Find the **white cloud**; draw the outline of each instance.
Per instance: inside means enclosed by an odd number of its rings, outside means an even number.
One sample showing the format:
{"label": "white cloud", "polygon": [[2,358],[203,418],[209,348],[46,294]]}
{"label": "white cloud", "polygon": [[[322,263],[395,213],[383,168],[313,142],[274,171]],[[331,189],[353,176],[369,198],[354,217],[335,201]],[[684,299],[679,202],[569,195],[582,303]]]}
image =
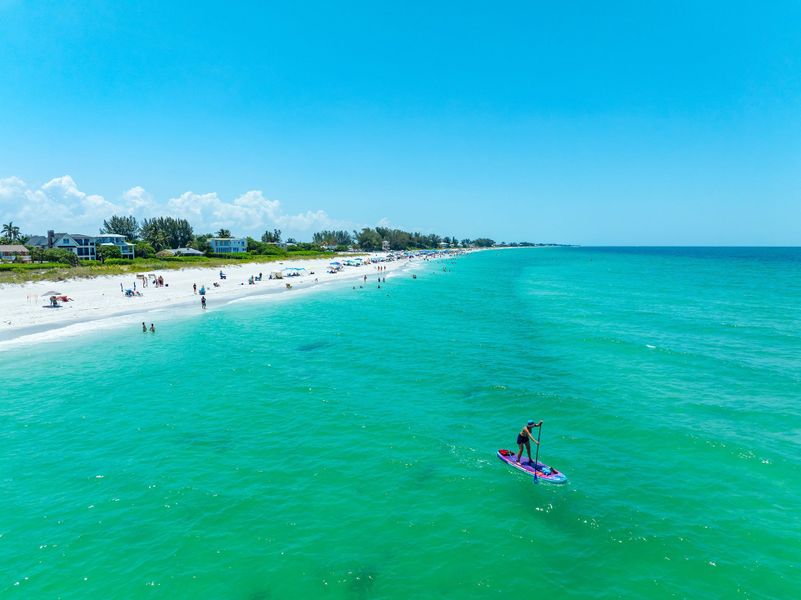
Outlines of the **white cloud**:
{"label": "white cloud", "polygon": [[135,186],[124,193],[122,197],[123,204],[128,207],[131,214],[138,216],[142,215],[147,216],[157,208],[155,201],[152,195],[140,186]]}
{"label": "white cloud", "polygon": [[4,201],[24,192],[26,184],[22,179],[13,176],[6,178],[0,178],[0,201]]}
{"label": "white cloud", "polygon": [[70,176],[63,176],[49,181],[38,188],[32,188],[23,180],[17,177],[0,179],[0,220],[6,221],[13,220],[26,233],[41,233],[49,228],[66,228],[67,225],[84,228],[89,227],[88,233],[95,233],[104,218],[122,210],[122,206],[106,201],[102,196],[83,193]]}
{"label": "white cloud", "polygon": [[231,201],[224,200],[215,192],[200,194],[189,191],[160,203],[140,185],[125,191],[115,202],[107,201],[103,196],[82,191],[69,174],[51,180],[36,189],[17,177],[0,178],[0,220],[6,222],[12,220],[27,234],[41,234],[50,229],[64,230],[74,233],[94,234],[98,232],[103,220],[114,214],[133,215],[140,219],[158,216],[169,216],[188,219],[197,233],[212,232],[222,228],[230,229],[235,235],[259,235],[267,229],[278,227],[289,235],[302,236],[317,230],[343,224],[333,221],[324,210],[309,210],[295,214],[288,214],[283,211],[280,201],[268,199],[258,190],[249,191]]}
{"label": "white cloud", "polygon": [[191,192],[185,192],[178,197],[170,199],[166,205],[167,212],[172,216],[186,218],[192,223],[203,224],[203,231],[212,231],[224,227],[235,231],[262,232],[268,228],[276,227],[283,228],[291,232],[307,232],[316,228],[326,227],[332,223],[325,211],[319,210],[290,215],[283,212],[279,201],[265,198],[261,191],[254,190],[247,192],[230,202],[223,201],[217,193],[198,194]]}

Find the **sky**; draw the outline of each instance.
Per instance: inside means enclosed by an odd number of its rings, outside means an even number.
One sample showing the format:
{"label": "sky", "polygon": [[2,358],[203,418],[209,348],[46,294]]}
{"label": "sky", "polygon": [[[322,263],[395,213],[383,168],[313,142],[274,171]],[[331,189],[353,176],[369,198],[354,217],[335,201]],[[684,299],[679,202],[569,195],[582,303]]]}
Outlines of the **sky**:
{"label": "sky", "polygon": [[800,245],[801,234],[801,2],[548,2],[536,0],[501,2],[235,2],[173,1],[60,2],[0,0],[0,222],[14,221],[27,234],[42,234],[48,229],[93,234],[111,214],[186,217],[198,233],[228,228],[236,235],[260,235],[267,228],[307,241],[314,231],[381,225],[463,238],[607,245]]}

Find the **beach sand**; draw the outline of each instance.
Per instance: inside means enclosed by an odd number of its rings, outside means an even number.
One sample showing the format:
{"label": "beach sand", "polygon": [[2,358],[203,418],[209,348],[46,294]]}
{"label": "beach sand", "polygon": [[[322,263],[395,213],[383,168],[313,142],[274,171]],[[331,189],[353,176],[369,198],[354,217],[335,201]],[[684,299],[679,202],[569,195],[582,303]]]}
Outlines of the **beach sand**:
{"label": "beach sand", "polygon": [[[201,296],[192,289],[196,283],[198,292],[205,286],[208,311],[242,297],[294,294],[317,287],[344,281],[355,283],[366,275],[368,285],[378,285],[377,263],[356,267],[347,267],[335,274],[327,273],[330,258],[322,259],[290,260],[280,262],[235,264],[224,267],[148,271],[164,278],[165,287],[156,287],[151,283],[143,289],[141,279],[136,278],[137,273],[62,281],[40,281],[32,283],[0,285],[0,350],[22,343],[31,343],[66,335],[79,335],[82,331],[122,322],[147,321],[147,325],[166,315],[165,310],[184,308],[201,310]],[[380,263],[382,277],[421,260],[405,259]],[[271,272],[278,271],[289,267],[306,268],[305,275],[280,279],[268,279]],[[50,308],[47,293],[53,291],[68,296],[72,301],[61,303],[60,308]],[[135,283],[142,296],[127,297],[120,289],[133,289]],[[251,285],[247,281],[261,272],[264,278]],[[228,276],[220,280],[220,269]]]}

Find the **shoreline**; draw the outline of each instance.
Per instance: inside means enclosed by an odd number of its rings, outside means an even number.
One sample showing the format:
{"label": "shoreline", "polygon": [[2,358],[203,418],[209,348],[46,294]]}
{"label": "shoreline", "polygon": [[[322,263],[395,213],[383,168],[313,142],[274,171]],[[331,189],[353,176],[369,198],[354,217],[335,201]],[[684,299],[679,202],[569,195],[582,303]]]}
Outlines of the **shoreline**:
{"label": "shoreline", "polygon": [[[136,322],[146,314],[171,310],[190,310],[193,305],[201,312],[201,295],[193,291],[193,283],[199,290],[205,286],[208,311],[244,298],[278,298],[326,287],[337,282],[354,282],[367,276],[367,283],[376,283],[378,265],[386,269],[380,272],[382,277],[425,263],[427,258],[405,258],[399,260],[348,267],[337,273],[327,273],[330,259],[310,259],[261,264],[253,263],[229,266],[152,271],[155,275],[164,277],[165,287],[143,286],[134,273],[63,281],[43,281],[20,284],[5,284],[0,287],[0,352],[22,344],[33,344],[83,333],[88,329],[96,329],[121,323]],[[47,307],[48,299],[42,295],[50,291],[57,291],[73,299],[57,308]],[[269,273],[289,267],[306,269],[305,275],[268,280]],[[120,290],[132,288],[135,280],[141,296],[128,297]],[[248,280],[266,267],[262,280],[249,285]],[[219,271],[225,272],[226,279],[220,279]]]}

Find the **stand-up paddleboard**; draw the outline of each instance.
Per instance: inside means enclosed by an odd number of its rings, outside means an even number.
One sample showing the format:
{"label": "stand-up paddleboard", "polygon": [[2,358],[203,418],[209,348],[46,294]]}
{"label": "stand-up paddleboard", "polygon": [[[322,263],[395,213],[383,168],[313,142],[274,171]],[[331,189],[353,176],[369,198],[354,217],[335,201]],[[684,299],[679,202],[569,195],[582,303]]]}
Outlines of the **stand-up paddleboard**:
{"label": "stand-up paddleboard", "polygon": [[511,466],[543,482],[558,484],[562,484],[567,483],[568,477],[554,468],[540,462],[536,462],[536,468],[534,461],[530,461],[528,457],[523,456],[520,463],[516,463],[517,453],[510,450],[502,449],[497,452],[499,459]]}

